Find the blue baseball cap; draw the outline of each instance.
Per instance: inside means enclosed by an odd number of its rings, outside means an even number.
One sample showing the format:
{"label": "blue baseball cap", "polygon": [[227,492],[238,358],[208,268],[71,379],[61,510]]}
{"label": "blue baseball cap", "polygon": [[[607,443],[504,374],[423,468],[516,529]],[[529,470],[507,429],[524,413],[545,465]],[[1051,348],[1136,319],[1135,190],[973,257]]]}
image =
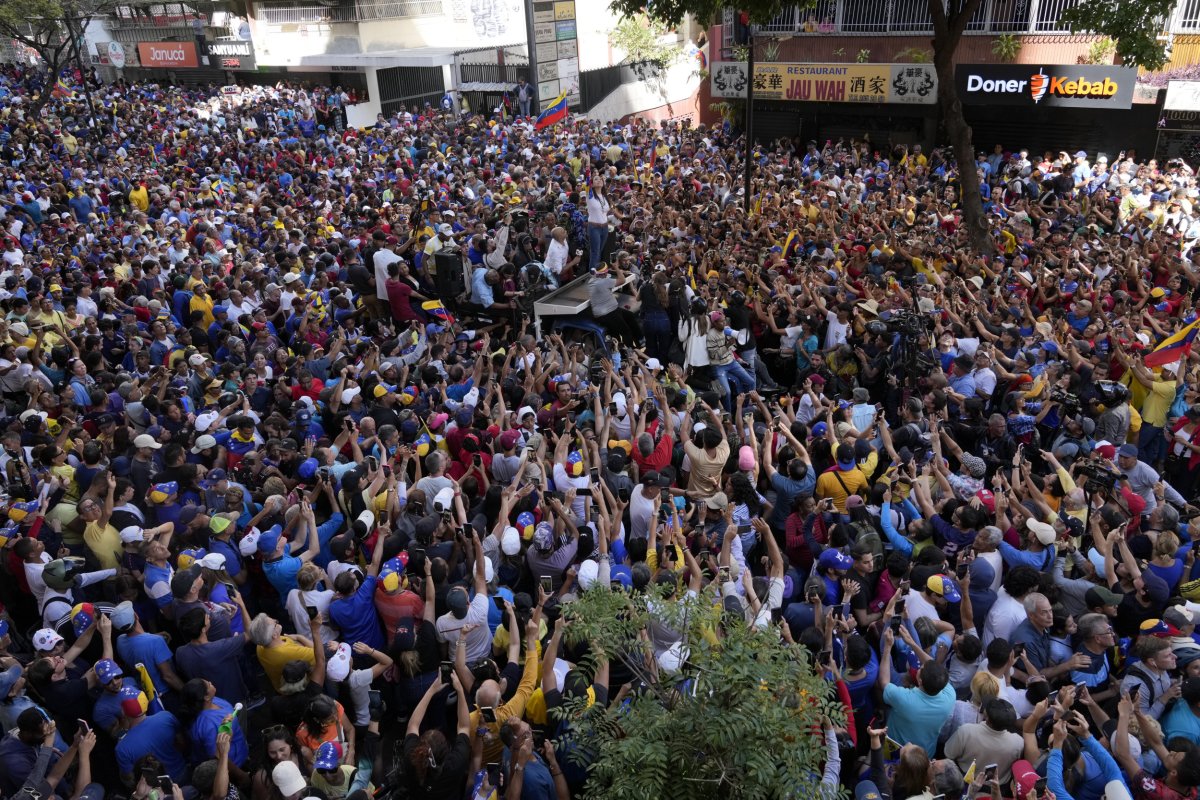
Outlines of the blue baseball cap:
{"label": "blue baseball cap", "polygon": [[110,659],[101,659],[94,665],[94,670],[98,679],[101,684],[109,684],[113,679],[125,676],[122,669],[116,662]]}
{"label": "blue baseball cap", "polygon": [[276,548],[282,533],[281,525],[277,524],[266,531],[262,533],[258,540],[257,548],[259,553],[269,554],[274,552]]}
{"label": "blue baseball cap", "polygon": [[342,748],[339,742],[333,741],[328,741],[321,744],[317,751],[314,762],[314,768],[317,770],[335,770],[340,766],[342,758]]}

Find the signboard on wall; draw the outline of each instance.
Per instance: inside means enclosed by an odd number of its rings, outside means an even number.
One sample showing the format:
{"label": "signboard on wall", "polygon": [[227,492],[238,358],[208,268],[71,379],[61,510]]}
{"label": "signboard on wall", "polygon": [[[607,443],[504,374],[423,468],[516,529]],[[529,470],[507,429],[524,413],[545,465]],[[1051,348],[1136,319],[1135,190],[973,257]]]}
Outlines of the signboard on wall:
{"label": "signboard on wall", "polygon": [[1200,111],[1200,81],[1192,81],[1172,80],[1168,82],[1166,95],[1163,107],[1165,111]]}
{"label": "signboard on wall", "polygon": [[569,106],[577,107],[579,102],[578,85],[578,35],[576,13],[576,3],[571,0],[536,0],[533,4],[534,32],[534,51],[537,64],[537,88],[539,104],[543,109],[565,89]]}
{"label": "signboard on wall", "polygon": [[[756,64],[754,72],[754,93],[756,99],[802,102],[932,104],[937,101],[937,76],[933,65],[917,64],[820,64],[768,62]],[[746,62],[714,62],[710,70],[710,87],[713,97],[732,98],[746,98],[750,80]]]}
{"label": "signboard on wall", "polygon": [[107,45],[107,54],[109,62],[115,69],[123,69],[126,64],[126,55],[124,47],[121,43],[114,41],[110,41]]}
{"label": "signboard on wall", "polygon": [[195,44],[191,42],[144,42],[138,44],[137,50],[140,62],[143,67],[158,68],[195,68],[199,66],[198,54]]}
{"label": "signboard on wall", "polygon": [[977,105],[1045,106],[1087,108],[1127,109],[1131,107],[1137,74],[1137,68],[1107,65],[1024,65],[970,64],[957,66],[955,74],[959,97],[964,104]]}
{"label": "signboard on wall", "polygon": [[256,69],[255,53],[253,43],[249,41],[218,41],[208,43],[208,48],[210,59],[214,65],[222,69],[234,71],[252,71]]}

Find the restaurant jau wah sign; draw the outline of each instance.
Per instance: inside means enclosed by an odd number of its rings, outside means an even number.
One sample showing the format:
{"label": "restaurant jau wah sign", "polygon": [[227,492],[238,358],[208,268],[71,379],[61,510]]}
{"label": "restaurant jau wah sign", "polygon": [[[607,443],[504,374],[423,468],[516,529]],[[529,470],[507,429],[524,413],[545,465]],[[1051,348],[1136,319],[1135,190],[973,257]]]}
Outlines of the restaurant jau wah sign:
{"label": "restaurant jau wah sign", "polygon": [[[797,102],[934,104],[937,96],[937,75],[932,65],[914,64],[824,64],[767,62],[755,64],[753,81],[755,100],[776,100]],[[716,62],[710,71],[712,94],[718,97],[746,97],[746,64],[739,62]]]}

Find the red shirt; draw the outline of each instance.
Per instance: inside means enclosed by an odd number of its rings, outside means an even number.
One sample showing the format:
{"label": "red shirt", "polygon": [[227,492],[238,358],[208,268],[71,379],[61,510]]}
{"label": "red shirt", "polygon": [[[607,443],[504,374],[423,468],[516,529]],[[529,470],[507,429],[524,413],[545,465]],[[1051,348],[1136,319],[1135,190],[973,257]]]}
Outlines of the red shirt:
{"label": "red shirt", "polygon": [[664,467],[670,464],[673,450],[673,438],[668,434],[664,434],[658,442],[653,452],[648,457],[642,457],[636,443],[633,443],[631,457],[638,465],[641,475],[650,470],[660,471]]}
{"label": "red shirt", "polygon": [[308,389],[304,389],[299,383],[291,387],[292,397],[293,401],[298,401],[300,397],[307,396],[315,402],[318,400],[320,394],[324,387],[323,381],[313,378]]}
{"label": "red shirt", "polygon": [[419,319],[412,308],[411,301],[412,287],[404,281],[389,279],[384,283],[393,318],[398,321],[415,321]]}

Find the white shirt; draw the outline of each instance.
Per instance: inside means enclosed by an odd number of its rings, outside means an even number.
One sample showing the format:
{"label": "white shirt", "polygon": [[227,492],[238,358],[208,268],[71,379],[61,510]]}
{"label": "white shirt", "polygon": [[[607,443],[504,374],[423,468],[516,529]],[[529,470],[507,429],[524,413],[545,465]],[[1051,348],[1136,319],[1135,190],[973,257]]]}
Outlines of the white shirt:
{"label": "white shirt", "polygon": [[608,213],[610,205],[606,198],[594,194],[589,191],[587,203],[589,225],[594,224],[607,224],[608,220]]}
{"label": "white shirt", "polygon": [[974,370],[971,374],[974,380],[976,388],[976,394],[986,398],[990,398],[996,388],[997,380],[993,371],[989,368],[984,367]]}
{"label": "white shirt", "polygon": [[556,239],[552,238],[547,250],[544,264],[554,275],[561,275],[569,256],[569,246],[565,242],[560,242]]}
{"label": "white shirt", "polygon": [[386,281],[388,280],[388,266],[402,259],[389,249],[384,248],[376,252],[373,257],[374,271],[376,283],[376,295],[379,300],[387,301]]}
{"label": "white shirt", "polygon": [[648,538],[650,525],[654,512],[654,497],[645,497],[642,491],[642,485],[638,484],[630,494],[629,509],[631,527],[630,536],[637,538]]}
{"label": "white shirt", "polygon": [[475,628],[466,634],[466,662],[471,663],[486,657],[491,650],[492,634],[487,624],[490,598],[486,593],[477,593],[471,601],[465,616],[461,620],[448,612],[437,619],[435,626],[439,641],[450,644],[449,652],[454,652],[463,627],[473,624]]}
{"label": "white shirt", "polygon": [[982,643],[985,648],[996,638],[1009,639],[1014,629],[1022,622],[1026,620],[1028,616],[1021,602],[1014,598],[1002,588],[998,591],[998,597],[988,614],[984,629]]}
{"label": "white shirt", "polygon": [[76,307],[79,314],[84,317],[98,317],[99,313],[98,305],[89,297],[76,297]]}
{"label": "white shirt", "polygon": [[832,310],[827,312],[827,316],[828,326],[823,349],[829,350],[845,342],[850,325],[849,319],[846,323],[839,322],[837,312]]}
{"label": "white shirt", "polygon": [[921,617],[925,617],[935,621],[940,620],[940,616],[935,606],[925,599],[921,593],[911,590],[909,590],[904,597],[905,601],[905,609],[910,620],[914,621]]}
{"label": "white shirt", "polygon": [[243,304],[239,305],[235,305],[231,303],[226,303],[229,310],[229,318],[236,321],[243,315],[252,314],[255,307],[247,301],[244,300]]}
{"label": "white shirt", "polygon": [[[307,638],[311,638],[311,625],[306,606],[316,607],[320,614],[327,614],[330,603],[335,594],[332,590],[311,590],[303,592],[298,589],[294,589],[289,592],[285,605],[297,632]],[[322,641],[333,641],[337,639],[337,632],[328,626],[322,625]]]}

